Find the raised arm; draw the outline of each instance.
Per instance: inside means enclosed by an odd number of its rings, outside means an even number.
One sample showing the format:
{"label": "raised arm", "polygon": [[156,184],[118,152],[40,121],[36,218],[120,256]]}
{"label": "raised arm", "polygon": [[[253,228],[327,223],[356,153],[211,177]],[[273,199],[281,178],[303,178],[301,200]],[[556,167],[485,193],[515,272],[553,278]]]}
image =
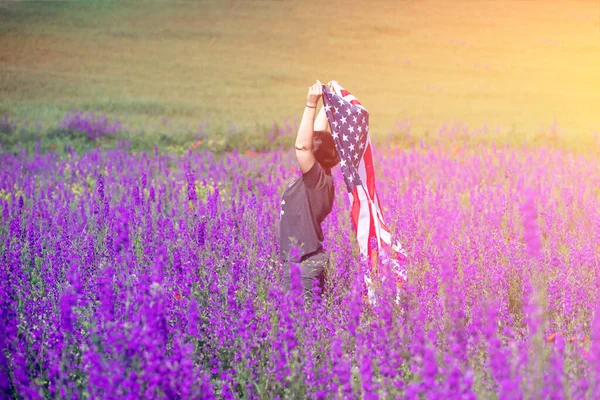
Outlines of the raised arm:
{"label": "raised arm", "polygon": [[314,131],[325,131],[329,132],[329,125],[324,106],[321,106],[321,108],[315,120],[314,125]]}
{"label": "raised arm", "polygon": [[304,173],[308,172],[313,166],[316,161],[312,151],[312,142],[313,138],[315,117],[317,104],[322,95],[322,85],[317,79],[316,83],[311,86],[307,95],[307,101],[297,135],[295,145],[295,150],[301,171]]}

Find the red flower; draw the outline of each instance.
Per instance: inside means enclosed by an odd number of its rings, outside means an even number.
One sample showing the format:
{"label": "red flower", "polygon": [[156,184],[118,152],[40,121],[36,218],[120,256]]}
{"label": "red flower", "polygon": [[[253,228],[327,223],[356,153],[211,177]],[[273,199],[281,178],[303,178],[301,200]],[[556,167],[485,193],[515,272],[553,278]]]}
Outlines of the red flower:
{"label": "red flower", "polygon": [[178,301],[181,297],[180,293],[176,293],[175,297]]}
{"label": "red flower", "polygon": [[553,333],[546,338],[546,342],[549,343],[553,343],[555,340],[557,336],[561,336],[561,334]]}

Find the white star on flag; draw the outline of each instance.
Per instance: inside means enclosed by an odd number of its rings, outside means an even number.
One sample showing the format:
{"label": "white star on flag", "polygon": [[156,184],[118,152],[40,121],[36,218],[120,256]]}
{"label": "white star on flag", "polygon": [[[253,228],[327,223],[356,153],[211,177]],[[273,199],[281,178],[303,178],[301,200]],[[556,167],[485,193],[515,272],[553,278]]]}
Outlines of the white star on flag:
{"label": "white star on flag", "polygon": [[354,126],[350,125],[348,129],[350,133],[354,133]]}
{"label": "white star on flag", "polygon": [[341,117],[340,120],[343,126],[344,123],[346,123],[346,117]]}
{"label": "white star on flag", "polygon": [[347,135],[343,135],[343,139],[344,141],[348,141],[348,136]]}

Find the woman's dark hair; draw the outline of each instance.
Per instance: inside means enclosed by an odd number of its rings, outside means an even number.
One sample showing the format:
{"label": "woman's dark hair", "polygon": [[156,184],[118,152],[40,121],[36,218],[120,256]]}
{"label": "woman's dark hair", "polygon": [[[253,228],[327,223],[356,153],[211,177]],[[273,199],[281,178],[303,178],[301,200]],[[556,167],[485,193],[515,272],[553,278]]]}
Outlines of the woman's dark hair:
{"label": "woman's dark hair", "polygon": [[312,146],[312,151],[316,159],[323,168],[330,174],[330,169],[339,163],[340,160],[338,155],[332,135],[326,131],[314,131]]}

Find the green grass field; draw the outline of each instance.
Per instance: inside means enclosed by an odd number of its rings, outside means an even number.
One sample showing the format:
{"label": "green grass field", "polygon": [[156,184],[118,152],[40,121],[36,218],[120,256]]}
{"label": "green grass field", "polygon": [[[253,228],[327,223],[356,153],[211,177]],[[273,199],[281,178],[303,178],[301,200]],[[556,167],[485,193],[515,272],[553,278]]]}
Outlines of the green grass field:
{"label": "green grass field", "polygon": [[101,111],[146,131],[163,129],[164,118],[172,122],[171,129],[175,134],[181,125],[197,126],[201,121],[210,121],[212,128],[235,124],[243,128],[301,116],[307,88],[316,78],[324,82],[334,78],[359,98],[370,112],[374,135],[389,134],[397,120],[412,120],[412,134],[425,135],[448,121],[462,121],[473,127],[487,126],[515,140],[544,132],[556,120],[565,140],[582,143],[600,129],[600,2],[530,2],[518,1],[331,1],[279,1],[119,2],[81,1],[49,2],[0,0],[0,115],[52,124],[70,109]]}

